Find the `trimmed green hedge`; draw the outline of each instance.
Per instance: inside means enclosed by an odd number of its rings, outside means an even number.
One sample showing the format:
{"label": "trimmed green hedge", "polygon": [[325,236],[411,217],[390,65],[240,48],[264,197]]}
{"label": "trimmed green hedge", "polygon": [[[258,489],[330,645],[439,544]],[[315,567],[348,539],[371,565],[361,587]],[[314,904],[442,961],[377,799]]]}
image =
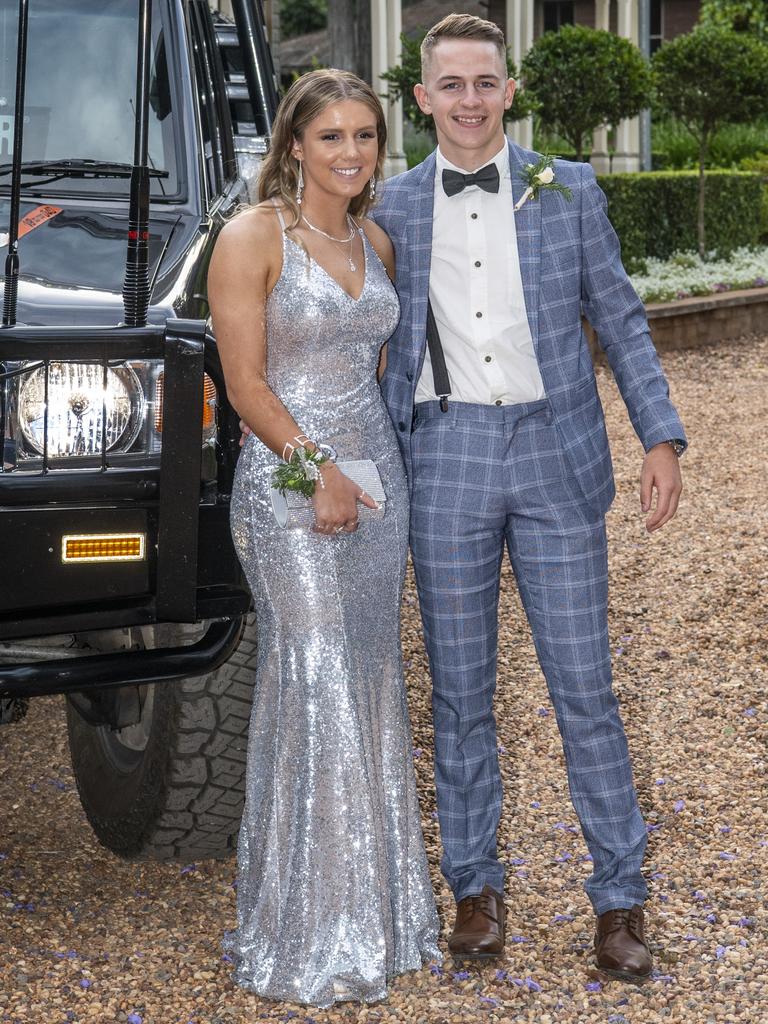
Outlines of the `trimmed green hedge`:
{"label": "trimmed green hedge", "polygon": [[[677,251],[697,250],[697,233],[698,173],[692,170],[598,175],[598,181],[608,200],[609,218],[621,241],[623,261],[631,273],[640,267],[645,257],[667,258]],[[705,219],[707,248],[724,255],[739,247],[758,244],[760,233],[761,177],[758,173],[720,170],[706,171],[706,196]]]}

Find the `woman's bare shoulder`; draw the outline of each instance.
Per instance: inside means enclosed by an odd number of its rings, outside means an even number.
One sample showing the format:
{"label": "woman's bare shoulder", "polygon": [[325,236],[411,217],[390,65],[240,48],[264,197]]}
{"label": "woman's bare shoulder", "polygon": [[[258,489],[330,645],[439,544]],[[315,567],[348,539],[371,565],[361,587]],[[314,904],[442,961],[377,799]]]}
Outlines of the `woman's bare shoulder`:
{"label": "woman's bare shoulder", "polygon": [[366,217],[362,222],[362,227],[371,244],[384,265],[391,276],[394,274],[394,250],[390,239],[386,232],[377,224]]}
{"label": "woman's bare shoulder", "polygon": [[258,278],[273,284],[282,267],[282,248],[281,229],[274,205],[269,200],[243,209],[228,220],[222,228],[217,239],[212,261],[212,273],[220,280],[222,274],[231,281]]}

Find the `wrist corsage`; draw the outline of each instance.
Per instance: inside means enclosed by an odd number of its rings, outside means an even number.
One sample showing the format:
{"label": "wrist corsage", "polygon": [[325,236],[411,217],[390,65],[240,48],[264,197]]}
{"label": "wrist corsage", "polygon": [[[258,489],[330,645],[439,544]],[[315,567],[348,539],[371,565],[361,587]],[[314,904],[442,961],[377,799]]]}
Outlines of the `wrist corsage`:
{"label": "wrist corsage", "polygon": [[540,190],[547,190],[559,192],[568,200],[572,200],[572,192],[570,188],[555,181],[555,172],[553,166],[554,158],[544,154],[535,164],[528,163],[519,176],[526,184],[526,189],[514,207],[516,213],[529,198],[538,199]]}
{"label": "wrist corsage", "polygon": [[314,495],[318,481],[321,487],[325,486],[320,468],[326,463],[335,461],[335,452],[330,445],[318,445],[311,451],[301,444],[293,449],[288,459],[274,470],[270,484],[284,496],[287,490],[296,492],[309,499]]}

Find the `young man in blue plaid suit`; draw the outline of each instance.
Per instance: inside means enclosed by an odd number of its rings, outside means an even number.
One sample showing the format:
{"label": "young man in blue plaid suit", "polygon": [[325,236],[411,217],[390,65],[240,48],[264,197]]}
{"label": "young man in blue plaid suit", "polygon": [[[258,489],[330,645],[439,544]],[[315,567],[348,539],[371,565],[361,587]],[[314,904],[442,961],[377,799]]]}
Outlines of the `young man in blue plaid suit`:
{"label": "young man in blue plaid suit", "polygon": [[[441,868],[457,899],[457,918],[449,947],[456,957],[493,957],[504,945],[504,872],[495,848],[502,796],[492,702],[496,683],[498,581],[504,546],[508,551],[562,734],[571,794],[595,868],[585,887],[597,916],[595,944],[598,967],[622,977],[641,978],[652,970],[641,911],[647,890],[640,870],[647,836],[633,785],[626,739],[612,687],[607,622],[607,560],[604,516],[615,494],[610,455],[590,354],[580,322],[583,311],[597,331],[645,453],[639,497],[651,531],[673,518],[682,486],[677,460],[686,440],[649,335],[645,312],[621,265],[619,243],[606,216],[604,199],[589,165],[554,161],[554,182],[570,188],[571,198],[552,188],[525,199],[524,171],[540,157],[506,140],[501,119],[513,96],[515,83],[507,79],[504,40],[496,25],[468,15],[450,15],[428,32],[422,47],[422,83],[414,90],[420,108],[434,117],[439,149],[417,167],[388,181],[374,216],[395,243],[401,320],[389,346],[382,388],[399,439],[411,486],[411,544],[432,676],[437,800],[444,854]],[[428,305],[442,344],[426,348]]]}

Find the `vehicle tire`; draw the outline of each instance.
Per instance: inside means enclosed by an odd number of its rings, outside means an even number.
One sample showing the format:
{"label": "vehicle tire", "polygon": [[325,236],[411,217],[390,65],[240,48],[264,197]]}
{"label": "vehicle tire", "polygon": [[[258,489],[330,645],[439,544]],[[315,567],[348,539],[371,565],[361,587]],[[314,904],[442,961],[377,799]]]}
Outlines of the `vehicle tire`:
{"label": "vehicle tire", "polygon": [[247,739],[255,672],[256,634],[255,619],[250,615],[238,647],[227,662],[210,674],[146,686],[140,724],[120,730],[88,724],[67,700],[67,724],[73,769],[82,805],[99,841],[114,853],[128,859],[195,860],[227,857],[235,851],[244,798]]}

